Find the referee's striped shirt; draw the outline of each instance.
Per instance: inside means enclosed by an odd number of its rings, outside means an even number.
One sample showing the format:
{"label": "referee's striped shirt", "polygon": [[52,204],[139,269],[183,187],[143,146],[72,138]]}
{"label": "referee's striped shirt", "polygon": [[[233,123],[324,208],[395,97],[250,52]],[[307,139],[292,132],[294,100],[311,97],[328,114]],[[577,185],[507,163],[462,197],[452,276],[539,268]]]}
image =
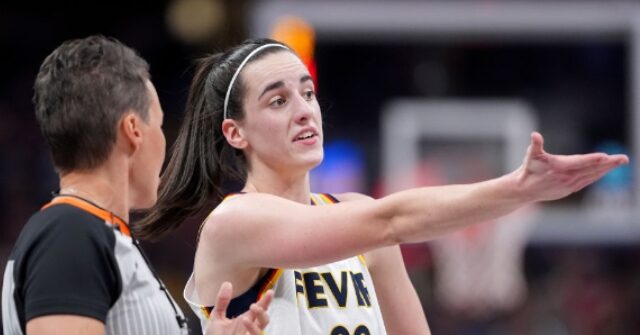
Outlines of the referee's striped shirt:
{"label": "referee's striped shirt", "polygon": [[82,199],[60,195],[30,219],[18,238],[5,269],[2,292],[2,312],[3,334],[8,335],[22,335],[29,320],[42,316],[68,314],[90,317],[102,321],[105,325],[106,334],[133,335],[162,335],[187,334],[187,329],[182,312],[155,277],[131,235],[125,222],[113,214]]}

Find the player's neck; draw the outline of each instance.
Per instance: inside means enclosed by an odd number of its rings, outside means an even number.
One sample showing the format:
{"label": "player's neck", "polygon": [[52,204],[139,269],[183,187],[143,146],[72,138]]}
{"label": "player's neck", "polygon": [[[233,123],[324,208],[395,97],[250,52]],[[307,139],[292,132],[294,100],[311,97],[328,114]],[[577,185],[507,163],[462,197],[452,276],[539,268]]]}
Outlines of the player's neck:
{"label": "player's neck", "polygon": [[99,168],[91,171],[72,171],[61,176],[60,181],[60,195],[70,195],[84,199],[104,209],[109,211],[128,222],[129,218],[129,209],[126,183],[119,179],[117,174],[109,173],[109,169],[103,168]]}
{"label": "player's neck", "polygon": [[255,173],[249,172],[247,178],[243,191],[248,192],[257,192],[273,194],[290,200],[309,205],[310,199],[309,173],[295,177],[285,178],[267,171],[262,171],[259,173]]}

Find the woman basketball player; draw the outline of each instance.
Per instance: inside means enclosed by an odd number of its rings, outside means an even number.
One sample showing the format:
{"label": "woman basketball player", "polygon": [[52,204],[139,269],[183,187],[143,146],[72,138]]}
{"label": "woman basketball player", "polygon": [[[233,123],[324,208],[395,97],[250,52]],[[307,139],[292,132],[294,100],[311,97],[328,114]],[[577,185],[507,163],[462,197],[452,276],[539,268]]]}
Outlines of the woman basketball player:
{"label": "woman basketball player", "polygon": [[[360,194],[315,194],[310,191],[309,172],[323,160],[323,136],[321,112],[315,96],[313,80],[299,58],[286,46],[273,40],[262,39],[245,42],[224,53],[210,56],[201,61],[191,86],[185,117],[166,170],[162,177],[158,203],[142,223],[141,230],[146,237],[154,237],[177,227],[187,218],[203,210],[212,211],[201,227],[193,274],[185,290],[185,296],[203,320],[207,319],[222,281],[231,281],[237,294],[229,304],[229,317],[242,313],[270,287],[275,291],[274,299],[268,311],[270,321],[265,334],[325,334],[329,335],[400,334],[429,334],[428,325],[417,296],[405,271],[398,244],[429,240],[474,223],[501,216],[531,202],[559,199],[585,187],[628,159],[622,155],[593,154],[568,156],[552,155],[544,152],[542,135],[534,132],[522,166],[515,171],[495,179],[473,184],[410,189],[375,200]],[[243,178],[244,186],[239,194],[225,195],[222,187],[235,176]]]}

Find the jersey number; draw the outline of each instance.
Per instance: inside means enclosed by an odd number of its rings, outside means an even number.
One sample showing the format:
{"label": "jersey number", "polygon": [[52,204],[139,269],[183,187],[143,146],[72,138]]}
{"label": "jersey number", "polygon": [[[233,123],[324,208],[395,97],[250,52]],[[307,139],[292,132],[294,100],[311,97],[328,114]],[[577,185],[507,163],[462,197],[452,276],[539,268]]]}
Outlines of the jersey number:
{"label": "jersey number", "polygon": [[[331,335],[351,335],[347,329],[345,327],[341,326],[338,326],[334,327],[330,334]],[[362,325],[359,325],[354,331],[352,335],[370,335],[370,331],[369,330],[366,326]]]}

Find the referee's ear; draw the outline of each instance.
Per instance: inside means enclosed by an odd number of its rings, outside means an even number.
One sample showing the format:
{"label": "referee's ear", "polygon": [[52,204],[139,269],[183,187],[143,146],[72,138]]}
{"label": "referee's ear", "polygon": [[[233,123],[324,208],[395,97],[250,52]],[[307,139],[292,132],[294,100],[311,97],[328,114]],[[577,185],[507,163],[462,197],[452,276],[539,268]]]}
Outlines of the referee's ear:
{"label": "referee's ear", "polygon": [[124,141],[118,141],[122,147],[129,154],[135,153],[141,145],[143,140],[143,120],[134,111],[129,111],[123,115],[118,125],[118,138],[120,138]]}

